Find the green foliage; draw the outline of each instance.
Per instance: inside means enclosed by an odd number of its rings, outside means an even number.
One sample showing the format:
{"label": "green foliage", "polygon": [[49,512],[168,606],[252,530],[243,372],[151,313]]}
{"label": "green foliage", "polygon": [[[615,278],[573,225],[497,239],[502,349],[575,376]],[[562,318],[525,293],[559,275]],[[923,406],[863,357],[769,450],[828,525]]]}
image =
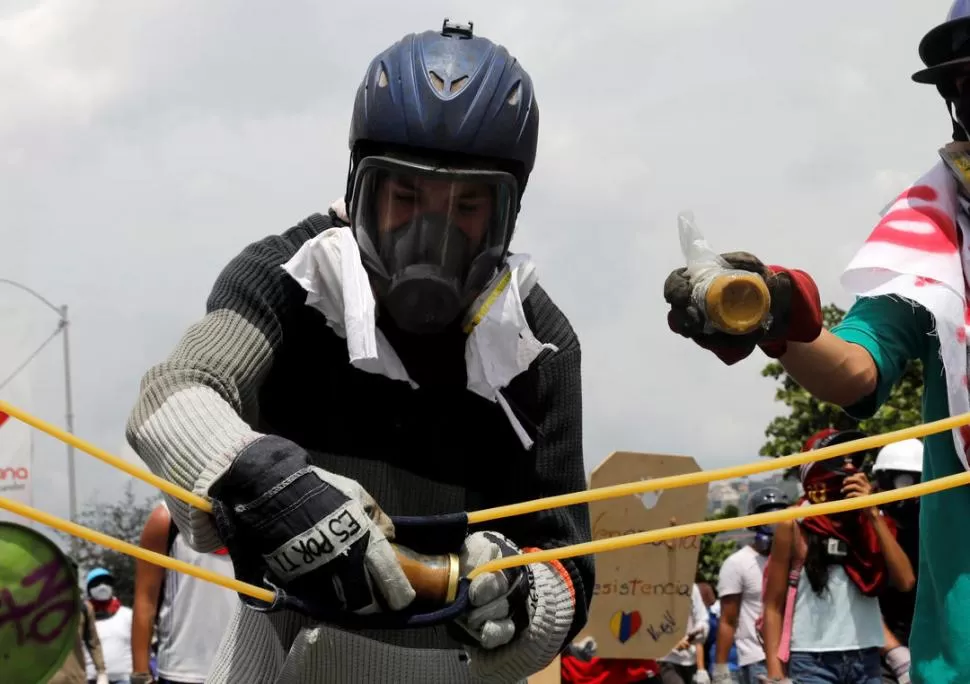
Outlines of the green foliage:
{"label": "green foliage", "polygon": [[[721,565],[738,548],[735,541],[716,541],[716,535],[710,534],[701,536],[695,582],[707,582],[716,588]],[[717,520],[737,517],[740,513],[736,506],[731,505],[726,507],[724,511],[707,517],[708,520]]]}
{"label": "green foliage", "polygon": [[[78,523],[126,542],[139,545],[142,530],[158,500],[157,496],[137,501],[130,482],[121,500],[110,504],[92,502],[87,504],[78,515]],[[75,558],[80,568],[82,585],[86,573],[96,567],[104,567],[115,577],[115,593],[124,605],[132,606],[134,588],[135,558],[83,540],[77,540],[77,554]]]}
{"label": "green foliage", "polygon": [[[763,370],[761,375],[777,380],[780,385],[776,390],[775,399],[789,408],[787,415],[778,416],[771,421],[765,431],[767,440],[758,453],[763,456],[776,457],[800,452],[809,437],[820,430],[831,427],[841,430],[856,428],[868,434],[877,434],[912,426],[921,423],[922,379],[922,364],[918,360],[909,364],[902,378],[893,389],[888,399],[872,418],[860,422],[851,418],[837,406],[818,401],[796,383],[778,362],[769,363]],[[831,328],[842,320],[845,311],[831,304],[822,308],[825,328]]]}

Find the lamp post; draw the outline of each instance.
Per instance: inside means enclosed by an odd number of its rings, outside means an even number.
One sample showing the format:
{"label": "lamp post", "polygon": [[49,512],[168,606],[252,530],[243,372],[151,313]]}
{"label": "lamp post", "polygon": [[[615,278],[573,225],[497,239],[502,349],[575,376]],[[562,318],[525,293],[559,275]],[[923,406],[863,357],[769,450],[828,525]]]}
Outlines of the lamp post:
{"label": "lamp post", "polygon": [[[66,305],[58,307],[32,289],[16,281],[0,278],[0,283],[12,286],[30,295],[56,313],[59,319],[58,330],[62,334],[63,350],[66,421],[66,428],[69,433],[74,434],[74,421],[71,382],[68,309]],[[67,444],[67,454],[70,520],[75,523],[77,514],[74,455],[74,446]],[[72,551],[76,551],[76,538],[72,537]]]}

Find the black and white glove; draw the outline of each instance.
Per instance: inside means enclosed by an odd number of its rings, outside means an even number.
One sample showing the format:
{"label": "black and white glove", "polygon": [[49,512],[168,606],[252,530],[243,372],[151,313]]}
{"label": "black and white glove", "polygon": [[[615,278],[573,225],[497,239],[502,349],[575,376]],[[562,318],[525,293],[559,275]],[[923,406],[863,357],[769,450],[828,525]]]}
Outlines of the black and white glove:
{"label": "black and white glove", "polygon": [[356,482],[311,465],[308,453],[291,441],[275,436],[265,436],[248,445],[210,488],[217,527],[233,561],[237,576],[261,582],[264,576],[318,615],[340,611],[364,614],[376,612],[385,606],[398,611],[410,604],[415,595],[387,538],[393,535],[393,525],[369,494]]}
{"label": "black and white glove", "polygon": [[[532,564],[527,566],[478,575],[469,585],[469,601],[472,609],[458,621],[479,645],[469,652],[469,665],[474,675],[486,681],[508,682],[521,680],[542,669],[553,660],[562,648],[572,624],[575,606],[571,581],[549,564]],[[464,577],[473,569],[492,560],[522,553],[518,547],[498,532],[475,532],[467,537],[459,553],[460,573]]]}

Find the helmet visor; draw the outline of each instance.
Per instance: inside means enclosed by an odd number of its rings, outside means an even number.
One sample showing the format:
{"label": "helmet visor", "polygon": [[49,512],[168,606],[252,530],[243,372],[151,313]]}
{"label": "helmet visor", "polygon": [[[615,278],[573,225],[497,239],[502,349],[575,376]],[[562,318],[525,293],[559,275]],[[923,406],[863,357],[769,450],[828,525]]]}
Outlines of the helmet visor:
{"label": "helmet visor", "polygon": [[367,157],[360,162],[355,179],[352,224],[364,263],[376,280],[375,285],[379,293],[386,292],[397,278],[420,273],[447,281],[458,291],[462,306],[470,304],[504,261],[514,222],[518,183],[511,174],[487,169],[432,166],[419,161],[392,157]]}

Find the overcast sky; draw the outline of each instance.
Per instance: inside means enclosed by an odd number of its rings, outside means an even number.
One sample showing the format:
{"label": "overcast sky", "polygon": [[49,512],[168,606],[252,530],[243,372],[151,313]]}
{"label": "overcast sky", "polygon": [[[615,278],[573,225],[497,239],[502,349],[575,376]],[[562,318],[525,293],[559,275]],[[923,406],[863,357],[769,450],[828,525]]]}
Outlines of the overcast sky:
{"label": "overcast sky", "polygon": [[[848,304],[837,278],[890,199],[934,162],[951,129],[935,89],[911,83],[920,37],[946,15],[947,0],[777,2],[773,0],[639,0],[627,2],[331,2],[292,0],[285,2],[3,0],[0,17],[0,277],[21,281],[70,311],[76,430],[109,451],[122,450],[124,425],[143,373],[170,351],[186,327],[201,316],[209,289],[223,264],[249,242],[284,230],[343,193],[347,163],[347,135],[353,95],[370,58],[406,33],[439,28],[443,17],[475,21],[475,32],[507,45],[533,76],[542,115],[538,156],[512,248],[535,256],[541,281],[577,329],[584,349],[585,462],[590,469],[615,449],[686,454],[707,468],[752,461],[777,410],[772,382],[761,377],[762,355],[730,368],[668,331],[661,286],[668,271],[682,264],[676,231],[678,210],[693,209],[700,228],[719,252],[740,249],[813,273],[826,301]],[[56,326],[56,315],[1,284],[0,377]],[[32,364],[32,409],[53,423],[65,424],[60,349],[52,345]],[[67,514],[63,447],[38,438],[35,473],[46,486],[35,502],[52,513]],[[128,478],[79,453],[79,499],[112,498]]]}

